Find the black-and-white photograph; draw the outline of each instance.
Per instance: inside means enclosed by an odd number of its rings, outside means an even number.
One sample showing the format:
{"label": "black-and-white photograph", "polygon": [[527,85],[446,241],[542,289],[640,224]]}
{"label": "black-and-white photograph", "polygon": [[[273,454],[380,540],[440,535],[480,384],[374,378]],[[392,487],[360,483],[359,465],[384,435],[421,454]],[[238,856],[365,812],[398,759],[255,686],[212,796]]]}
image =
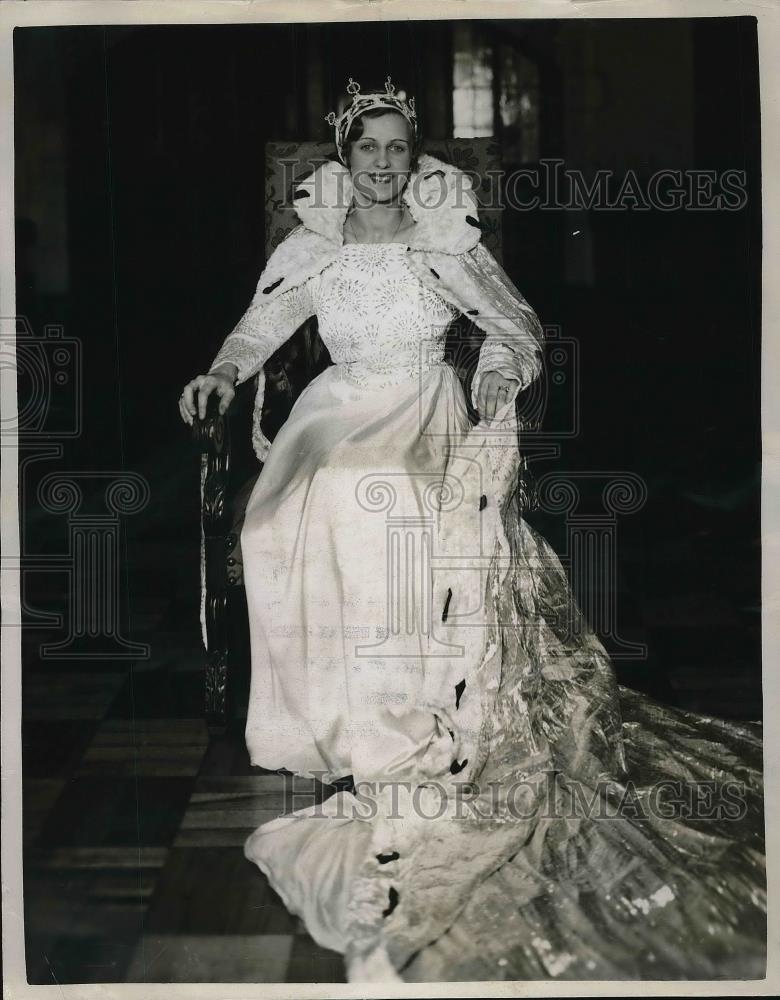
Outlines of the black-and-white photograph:
{"label": "black-and-white photograph", "polygon": [[229,21],[176,21],[176,3],[159,3],[170,24],[93,19],[13,28],[13,311],[2,314],[2,374],[16,383],[15,414],[3,416],[3,466],[13,463],[18,493],[18,552],[5,548],[2,571],[19,579],[21,816],[23,959],[27,984],[317,984],[331,997],[341,984],[443,984],[572,982],[715,983],[738,980],[758,994],[768,966],[762,677],[762,143],[758,21],[735,6],[724,16],[613,16],[514,17],[393,15],[312,19]]}

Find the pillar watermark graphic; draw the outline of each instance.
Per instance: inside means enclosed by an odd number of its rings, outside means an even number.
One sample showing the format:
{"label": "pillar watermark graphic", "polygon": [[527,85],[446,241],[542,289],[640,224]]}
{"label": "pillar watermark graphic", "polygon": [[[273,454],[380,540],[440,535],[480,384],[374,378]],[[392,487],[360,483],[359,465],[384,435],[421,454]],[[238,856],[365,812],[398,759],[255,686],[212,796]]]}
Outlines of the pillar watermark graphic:
{"label": "pillar watermark graphic", "polygon": [[[69,598],[68,636],[60,642],[43,644],[39,650],[43,659],[144,659],[150,656],[149,644],[131,642],[121,636],[119,608],[120,590],[120,516],[137,513],[147,505],[150,495],[148,482],[136,473],[85,473],[71,474],[51,473],[39,484],[38,495],[42,508],[52,513],[67,515],[68,548],[66,553],[58,557],[49,557],[51,567],[65,573]],[[104,510],[88,510],[84,488],[100,484]]]}
{"label": "pillar watermark graphic", "polygon": [[[456,476],[423,474],[418,477],[427,485],[420,495],[428,500],[421,515],[395,513],[398,479],[415,477],[410,473],[374,473],[361,478],[355,497],[364,511],[386,515],[386,631],[380,642],[355,646],[356,656],[409,656],[409,636],[416,635],[425,649],[424,657],[458,655],[459,645],[446,642],[437,630],[437,621],[447,621],[447,600],[442,608],[434,607],[433,574],[446,572],[456,589],[463,574],[476,574],[480,583],[467,589],[477,599],[482,597],[491,570],[503,573],[513,569],[515,554],[493,551],[476,518],[470,547],[455,555],[437,548],[437,518],[452,511],[464,502],[465,490]],[[561,608],[557,626],[565,625],[570,639],[591,631],[610,641],[611,659],[634,660],[648,658],[647,644],[631,642],[619,634],[617,603],[619,518],[640,511],[647,499],[646,485],[639,475],[623,471],[549,472],[538,482],[539,510],[566,516],[566,546],[564,552],[550,554],[548,566],[537,563],[535,570],[555,573],[560,563],[566,573],[568,605]],[[581,482],[600,485],[603,509],[594,513],[581,511]],[[456,620],[459,625],[477,627],[477,606],[461,609]],[[545,627],[546,622],[530,622],[522,627]]]}
{"label": "pillar watermark graphic", "polygon": [[[22,627],[66,632],[65,638],[40,645],[40,658],[54,660],[145,659],[150,656],[149,644],[131,642],[121,635],[120,612],[122,568],[122,518],[138,513],[149,503],[150,487],[142,475],[128,470],[48,472],[40,476],[41,465],[62,462],[66,442],[83,434],[83,346],[78,337],[67,336],[61,324],[47,324],[39,335],[26,317],[0,318],[0,366],[12,371],[17,381],[18,406],[13,418],[2,420],[0,443],[5,450],[17,445],[20,532],[18,553],[2,553],[3,567],[19,572],[21,623]],[[41,610],[28,599],[27,586],[37,574],[62,578],[67,600],[67,612]],[[65,518],[64,550],[40,552],[41,516]]]}
{"label": "pillar watermark graphic", "polygon": [[[565,515],[566,531],[566,550],[559,556],[568,573],[572,603],[576,592],[579,596],[579,607],[584,617],[569,613],[567,620],[575,628],[590,628],[601,637],[611,640],[610,655],[612,659],[647,659],[648,653],[647,645],[622,639],[618,633],[617,596],[618,517],[640,511],[647,499],[647,487],[641,476],[628,472],[548,472],[537,482],[541,510]],[[581,482],[600,485],[603,510],[595,513],[581,512]]]}
{"label": "pillar watermark graphic", "polygon": [[[497,421],[482,421],[473,434],[465,433],[451,451],[451,429],[430,430],[426,386],[433,366],[442,364],[435,335],[420,348],[418,411],[420,435],[449,450],[445,472],[378,470],[360,478],[354,498],[361,511],[385,518],[386,624],[381,641],[355,646],[355,656],[410,656],[410,636],[419,638],[420,658],[464,655],[464,647],[453,640],[458,632],[448,626],[485,629],[486,621],[480,612],[491,572],[503,581],[508,574],[529,571],[540,574],[565,595],[565,600],[523,623],[525,629],[553,627],[569,640],[593,632],[609,642],[610,656],[616,660],[646,660],[649,647],[622,637],[618,623],[619,526],[621,518],[639,512],[648,500],[646,482],[632,470],[553,471],[524,479],[532,463],[560,458],[563,441],[576,439],[582,431],[579,343],[556,325],[544,327],[545,349],[539,374],[517,396],[514,414]],[[516,496],[520,520],[535,511],[564,519],[565,542],[561,553],[539,544],[524,556],[525,543],[495,545],[505,529],[481,511],[500,502],[496,493]],[[481,346],[468,331],[453,346],[451,363],[468,394],[469,380],[479,360]],[[506,342],[521,358],[530,345],[527,334],[507,333]],[[496,468],[505,463],[507,471],[504,487],[497,487]],[[600,492],[600,509],[593,510],[593,491]],[[453,517],[448,533],[438,528]],[[433,584],[445,577],[450,587]],[[498,620],[498,628],[512,624]]]}
{"label": "pillar watermark graphic", "polygon": [[[361,509],[370,515],[385,515],[386,533],[386,621],[384,634],[377,642],[355,645],[355,656],[407,657],[409,648],[409,637],[418,637],[426,648],[425,657],[449,657],[458,649],[435,634],[432,584],[436,543],[436,518],[438,512],[454,509],[463,501],[463,486],[455,477],[431,473],[368,473],[357,484],[355,497]],[[400,485],[411,488],[419,498],[421,513],[409,513],[399,497]]]}

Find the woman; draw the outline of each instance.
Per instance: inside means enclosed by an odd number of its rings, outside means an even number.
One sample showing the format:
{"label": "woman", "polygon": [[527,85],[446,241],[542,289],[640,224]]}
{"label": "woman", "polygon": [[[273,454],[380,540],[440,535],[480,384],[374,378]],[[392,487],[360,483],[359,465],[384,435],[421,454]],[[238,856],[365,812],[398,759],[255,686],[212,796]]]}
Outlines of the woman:
{"label": "woman", "polygon": [[[577,608],[561,565],[551,547],[518,515],[516,395],[541,371],[542,333],[535,314],[480,241],[477,202],[464,173],[419,151],[415,106],[396,95],[388,77],[384,92],[364,94],[350,79],[351,106],[333,124],[339,161],[326,163],[296,187],[296,210],[302,223],[272,254],[249,309],[219,351],[208,374],[188,382],[179,404],[188,424],[215,391],[225,412],[237,383],[260,374],[253,441],[264,466],[249,500],[241,539],[250,622],[252,673],[246,737],[252,763],[343,784],[326,802],[263,824],[246,842],[245,851],[320,944],[345,953],[349,980],[439,980],[762,977],[765,925],[760,739],[756,729],[670,710],[616,684],[611,662]],[[304,390],[271,447],[260,431],[264,361],[312,314],[334,363]],[[461,312],[486,333],[470,391],[480,421],[472,428],[459,379],[443,359],[445,328]],[[703,779],[712,779],[717,801],[703,816],[697,799]]]}

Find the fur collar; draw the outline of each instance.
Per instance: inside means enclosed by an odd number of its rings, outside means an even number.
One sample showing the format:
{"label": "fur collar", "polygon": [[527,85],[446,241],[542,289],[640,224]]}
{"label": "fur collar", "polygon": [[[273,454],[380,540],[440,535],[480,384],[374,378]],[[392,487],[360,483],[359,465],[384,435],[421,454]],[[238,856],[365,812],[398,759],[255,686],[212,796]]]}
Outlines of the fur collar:
{"label": "fur collar", "polygon": [[[416,224],[407,237],[407,245],[413,249],[459,254],[474,248],[480,242],[481,232],[478,216],[478,203],[472,188],[472,180],[465,172],[428,154],[419,156],[418,170],[412,173],[402,196]],[[339,246],[343,245],[343,229],[353,193],[351,177],[347,167],[335,161],[327,161],[296,185],[293,194],[296,212],[304,227],[321,235]]]}

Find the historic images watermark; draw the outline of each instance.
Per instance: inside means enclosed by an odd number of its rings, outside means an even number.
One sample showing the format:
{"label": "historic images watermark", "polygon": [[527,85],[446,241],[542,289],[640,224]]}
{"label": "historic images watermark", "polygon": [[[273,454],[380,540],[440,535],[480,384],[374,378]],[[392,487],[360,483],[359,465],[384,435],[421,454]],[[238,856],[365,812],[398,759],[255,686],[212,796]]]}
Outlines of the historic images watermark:
{"label": "historic images watermark", "polygon": [[480,183],[480,204],[485,208],[509,208],[517,211],[581,209],[603,211],[648,210],[671,211],[738,211],[745,207],[747,200],[747,178],[744,170],[730,169],[719,171],[712,169],[661,169],[644,176],[631,168],[622,172],[603,169],[588,173],[578,169],[567,168],[563,159],[541,159],[538,166],[488,173],[488,185]]}
{"label": "historic images watermark", "polygon": [[[442,171],[412,172],[404,194],[406,201],[435,210],[444,206],[467,209],[473,204],[472,190],[477,191],[481,209],[508,209],[516,211],[559,210],[630,211],[741,211],[748,202],[747,171],[734,168],[719,170],[708,168],[663,168],[645,174],[630,168],[621,172],[603,168],[589,171],[566,165],[563,158],[543,158],[536,165],[509,170],[489,169],[481,172],[462,167],[448,178],[435,176]],[[327,179],[319,172],[308,172],[328,162],[327,158],[303,161],[298,158],[280,159],[283,190],[289,193],[288,208],[305,200],[306,208],[333,207],[342,207],[346,211],[362,190],[370,190],[372,185],[361,183],[371,175],[368,171],[350,172],[343,168]]]}
{"label": "historic images watermark", "polygon": [[647,822],[739,822],[747,813],[750,789],[744,782],[734,779],[728,781],[665,779],[646,785],[606,779],[590,784],[572,778],[553,768],[547,768],[527,778],[502,782],[452,781],[359,780],[347,794],[321,799],[315,787],[327,783],[327,771],[312,771],[310,779],[288,774],[284,780],[284,813],[296,812],[306,818],[371,820],[381,815],[390,820],[413,817],[424,820],[449,819],[463,821],[515,821],[551,819]]}
{"label": "historic images watermark", "polygon": [[[20,531],[19,554],[2,553],[2,566],[20,573],[21,623],[3,621],[3,625],[14,624],[66,633],[60,640],[42,643],[38,651],[42,660],[106,660],[149,659],[149,644],[132,642],[122,636],[120,617],[120,583],[122,572],[121,518],[144,510],[150,498],[150,485],[140,473],[124,470],[51,471],[39,477],[41,463],[56,463],[64,457],[64,441],[80,437],[83,430],[83,345],[77,337],[67,336],[60,325],[47,325],[39,335],[25,317],[0,318],[0,365],[13,371],[17,381],[18,403],[14,419],[2,421],[0,442],[5,449],[15,444],[18,450]],[[63,580],[68,603],[66,614],[40,611],[27,599],[27,584],[34,574],[59,575]],[[32,546],[33,521],[42,513],[65,517],[64,545],[57,551],[41,551]]]}

